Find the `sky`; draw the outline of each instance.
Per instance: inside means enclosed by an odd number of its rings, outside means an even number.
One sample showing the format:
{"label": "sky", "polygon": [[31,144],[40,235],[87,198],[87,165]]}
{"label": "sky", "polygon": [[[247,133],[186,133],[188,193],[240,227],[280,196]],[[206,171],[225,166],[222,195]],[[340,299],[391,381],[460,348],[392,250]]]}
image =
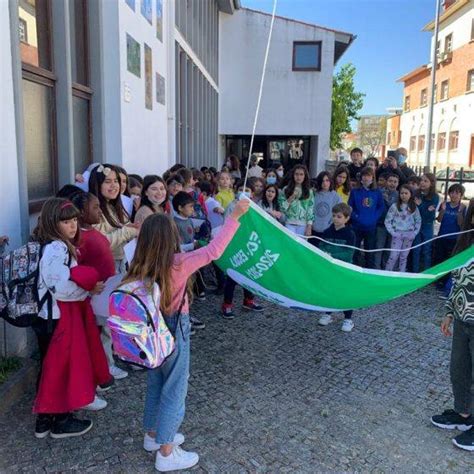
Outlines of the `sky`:
{"label": "sky", "polygon": [[[278,0],[276,14],[355,34],[357,38],[338,62],[338,67],[350,62],[356,66],[357,71],[355,80],[356,90],[366,94],[361,114],[385,114],[388,107],[402,107],[403,84],[395,82],[402,76],[421,65],[429,63],[431,33],[421,31],[424,26],[434,19],[436,0]],[[271,13],[273,8],[273,0],[241,0],[241,6]]]}

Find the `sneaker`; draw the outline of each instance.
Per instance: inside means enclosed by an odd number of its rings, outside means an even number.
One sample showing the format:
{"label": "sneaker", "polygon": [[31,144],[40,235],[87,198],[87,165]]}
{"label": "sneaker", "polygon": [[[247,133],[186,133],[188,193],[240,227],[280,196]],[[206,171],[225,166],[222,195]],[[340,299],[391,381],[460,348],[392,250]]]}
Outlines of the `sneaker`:
{"label": "sneaker", "polygon": [[324,315],[320,317],[318,324],[323,326],[327,326],[329,324],[333,321],[332,316],[328,314],[324,314]]}
{"label": "sneaker", "polygon": [[191,325],[190,330],[190,336],[194,336],[196,333],[196,329],[192,326],[194,325]]}
{"label": "sneaker", "polygon": [[39,439],[43,439],[49,435],[52,427],[53,421],[53,417],[50,415],[39,415],[36,417],[35,430],[35,437]]}
{"label": "sneaker", "polygon": [[103,409],[107,407],[107,402],[96,395],[93,402],[83,407],[82,408],[82,409],[92,411],[98,411]]}
{"label": "sneaker", "polygon": [[453,443],[453,444],[459,448],[469,451],[473,452],[474,450],[474,427],[452,439]]}
{"label": "sneaker", "polygon": [[76,418],[71,415],[69,415],[62,417],[56,417],[53,424],[50,435],[52,438],[56,439],[80,436],[88,432],[92,428],[93,424],[92,420],[81,420]]}
{"label": "sneaker", "polygon": [[354,327],[354,324],[352,320],[350,319],[345,319],[342,324],[341,329],[344,332],[351,332]]}
{"label": "sneaker", "polygon": [[453,410],[449,409],[444,411],[441,415],[434,415],[431,419],[432,424],[437,427],[445,429],[453,430],[454,429],[462,431],[466,431],[471,429],[474,424],[474,420],[472,415],[467,418],[463,417]]}
{"label": "sneaker", "polygon": [[257,312],[261,312],[265,309],[263,307],[257,304],[252,301],[248,301],[244,302],[242,307],[247,310]]}
{"label": "sneaker", "polygon": [[109,367],[110,374],[114,377],[115,380],[118,380],[126,378],[128,376],[128,372],[125,371],[114,365]]}
{"label": "sneaker", "polygon": [[206,299],[206,294],[205,292],[201,292],[201,293],[195,295],[195,300],[200,301],[205,301]]}
{"label": "sneaker", "polygon": [[190,321],[192,326],[196,329],[203,329],[207,326],[202,321],[197,318],[193,316],[190,316]]}
{"label": "sneaker", "polygon": [[222,307],[221,314],[224,319],[228,319],[229,320],[234,319],[234,315],[232,305],[223,305]]}
{"label": "sneaker", "polygon": [[128,366],[130,367],[132,371],[141,371],[145,370],[145,368],[141,366],[133,364],[129,364]]}
{"label": "sneaker", "polygon": [[[147,434],[144,435],[144,440],[143,447],[145,450],[149,452],[156,451],[160,448],[160,444],[156,443],[155,439],[150,436]],[[172,444],[175,446],[179,446],[183,444],[185,439],[183,434],[179,433],[176,433],[173,440]]]}
{"label": "sneaker", "polygon": [[155,468],[161,472],[165,472],[177,470],[181,470],[190,468],[195,465],[199,462],[199,457],[197,453],[184,451],[183,449],[176,445],[169,456],[163,456],[158,450],[156,457]]}
{"label": "sneaker", "polygon": [[97,386],[96,391],[98,393],[103,393],[107,391],[114,385],[115,381],[114,377],[112,377],[110,381],[104,384]]}

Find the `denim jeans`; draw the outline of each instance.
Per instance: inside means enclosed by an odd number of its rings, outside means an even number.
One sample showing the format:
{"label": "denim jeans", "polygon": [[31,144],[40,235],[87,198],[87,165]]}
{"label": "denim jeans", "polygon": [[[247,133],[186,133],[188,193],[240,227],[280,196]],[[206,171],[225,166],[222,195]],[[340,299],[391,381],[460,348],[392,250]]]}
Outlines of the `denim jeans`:
{"label": "denim jeans", "polygon": [[[359,248],[367,250],[371,250],[375,249],[376,241],[376,232],[375,228],[370,230],[355,230],[356,238],[356,242],[355,246]],[[362,252],[358,251],[355,256],[355,260],[359,266],[363,266],[363,261],[365,257],[365,267],[371,269],[375,268],[375,264],[374,260],[375,252]]]}
{"label": "denim jeans", "polygon": [[148,371],[144,416],[144,432],[156,431],[156,442],[160,444],[167,444],[172,442],[184,418],[185,410],[185,401],[187,393],[190,361],[190,324],[189,315],[183,315],[179,318],[175,315],[164,318],[171,332],[175,335],[175,350],[162,366]]}
{"label": "denim jeans", "polygon": [[[414,273],[420,273],[420,261],[422,255],[423,261],[423,270],[429,269],[432,265],[432,241],[420,247],[416,248],[412,250],[412,268]],[[422,224],[420,231],[413,242],[413,246],[419,244],[428,240],[432,239],[434,234],[434,226],[432,222],[427,224]]]}
{"label": "denim jeans", "polygon": [[[376,241],[375,248],[379,249],[384,248],[390,248],[391,244],[391,237],[384,225],[377,225],[376,232]],[[374,254],[374,264],[376,269],[381,269],[385,268],[386,263],[388,259],[389,253],[381,251]]]}

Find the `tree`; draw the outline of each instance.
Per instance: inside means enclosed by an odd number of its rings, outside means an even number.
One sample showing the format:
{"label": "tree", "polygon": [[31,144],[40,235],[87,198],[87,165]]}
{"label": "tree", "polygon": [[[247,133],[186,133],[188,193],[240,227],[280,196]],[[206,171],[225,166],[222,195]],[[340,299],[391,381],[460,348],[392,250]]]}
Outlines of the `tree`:
{"label": "tree", "polygon": [[359,119],[358,112],[363,108],[363,100],[365,94],[355,91],[354,82],[354,78],[356,71],[355,66],[349,63],[341,67],[338,73],[336,73],[333,79],[332,108],[330,142],[330,146],[333,150],[341,147],[341,134],[351,132],[351,121]]}
{"label": "tree", "polygon": [[376,157],[380,155],[380,149],[386,140],[387,117],[383,116],[368,116],[362,118],[359,123],[358,131],[360,144],[359,145],[367,156],[372,156]]}

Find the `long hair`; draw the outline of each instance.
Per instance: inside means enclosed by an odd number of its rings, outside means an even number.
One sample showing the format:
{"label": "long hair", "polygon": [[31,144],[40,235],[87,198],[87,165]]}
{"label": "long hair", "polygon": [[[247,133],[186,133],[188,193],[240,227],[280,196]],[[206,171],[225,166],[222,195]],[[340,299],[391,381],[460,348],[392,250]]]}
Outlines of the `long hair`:
{"label": "long hair", "polygon": [[428,193],[426,194],[426,198],[428,199],[432,199],[436,193],[436,177],[434,173],[424,173],[423,176],[425,176],[430,182],[430,187]]}
{"label": "long hair", "polygon": [[262,204],[266,207],[270,207],[270,204],[266,196],[266,193],[268,189],[272,188],[274,189],[276,194],[274,199],[272,203],[273,209],[273,210],[278,211],[280,211],[279,200],[278,201],[279,195],[279,190],[277,185],[275,184],[269,184],[271,185],[267,185],[263,193],[262,200]]}
{"label": "long hair", "polygon": [[171,275],[172,270],[175,266],[174,261],[174,255],[180,252],[180,239],[178,230],[173,220],[166,214],[156,213],[146,218],[141,227],[134,256],[126,276],[123,281],[127,282],[139,280],[144,282],[150,289],[155,281],[159,285],[161,294],[160,307],[163,314],[169,315],[171,311],[171,305],[174,294],[174,288]]}
{"label": "long hair", "polygon": [[[109,173],[115,173],[119,183],[119,188],[121,183],[120,174],[120,170],[114,165],[104,164],[92,169],[89,180],[89,191],[99,199],[100,205],[103,215],[106,220],[112,227],[119,228],[128,222],[129,217],[122,204],[120,195],[120,191],[115,199],[108,201],[106,199],[101,192],[101,187]],[[111,213],[110,208],[115,212]]]}
{"label": "long hair", "polygon": [[[457,240],[456,245],[453,251],[453,255],[454,255],[463,251],[470,247],[474,242],[474,232],[470,232],[459,235]],[[474,215],[474,198],[472,198],[469,203],[468,209],[467,209],[463,227],[462,230],[465,231],[474,229],[473,223]]]}
{"label": "long hair", "polygon": [[397,208],[400,212],[401,210],[402,202],[400,197],[400,193],[403,189],[408,190],[410,194],[410,198],[407,204],[409,212],[414,213],[417,208],[414,198],[414,193],[412,188],[408,185],[405,184],[400,186],[399,190],[399,194],[397,202]]}
{"label": "long hair", "polygon": [[240,171],[240,162],[239,158],[235,155],[231,155],[229,156],[230,164],[230,171]]}
{"label": "long hair", "polygon": [[79,225],[73,242],[64,238],[59,229],[59,222],[79,218],[80,212],[69,200],[62,198],[51,198],[46,201],[42,207],[38,222],[38,227],[36,233],[37,240],[40,244],[45,245],[55,240],[59,240],[65,243],[72,257],[77,258],[76,248],[73,244],[78,242],[80,237]]}
{"label": "long hair", "polygon": [[289,182],[284,191],[285,197],[288,199],[294,192],[296,185],[294,177],[295,172],[300,169],[304,171],[305,177],[303,182],[301,186],[302,188],[302,192],[300,200],[304,200],[310,198],[310,189],[311,187],[309,173],[307,167],[304,165],[299,164],[294,166],[290,173],[290,177]]}
{"label": "long hair", "polygon": [[[123,167],[117,166],[116,167],[119,173],[125,176],[125,190],[123,194],[128,197],[130,197],[129,186],[129,177],[126,171]],[[123,183],[121,182],[121,178],[119,175],[119,181],[122,186]]]}
{"label": "long hair", "polygon": [[321,192],[322,190],[322,183],[325,177],[327,177],[330,183],[330,187],[329,191],[331,191],[334,189],[330,174],[326,171],[322,171],[317,175],[316,180],[316,185],[315,187],[317,192]]}
{"label": "long hair", "polygon": [[165,209],[165,206],[168,200],[168,193],[166,184],[164,180],[160,177],[156,175],[146,175],[143,180],[143,185],[141,195],[141,205],[149,207],[153,212],[156,212],[156,209],[146,194],[146,192],[151,185],[157,182],[162,183],[165,188],[166,192],[166,196],[164,201],[159,205],[162,209],[164,213]]}
{"label": "long hair", "polygon": [[337,180],[336,178],[340,175],[344,173],[346,174],[346,180],[344,184],[342,185],[343,187],[343,192],[345,195],[349,195],[351,190],[350,174],[348,169],[346,166],[342,165],[337,167],[334,173],[333,178],[333,187],[336,191],[337,189]]}

